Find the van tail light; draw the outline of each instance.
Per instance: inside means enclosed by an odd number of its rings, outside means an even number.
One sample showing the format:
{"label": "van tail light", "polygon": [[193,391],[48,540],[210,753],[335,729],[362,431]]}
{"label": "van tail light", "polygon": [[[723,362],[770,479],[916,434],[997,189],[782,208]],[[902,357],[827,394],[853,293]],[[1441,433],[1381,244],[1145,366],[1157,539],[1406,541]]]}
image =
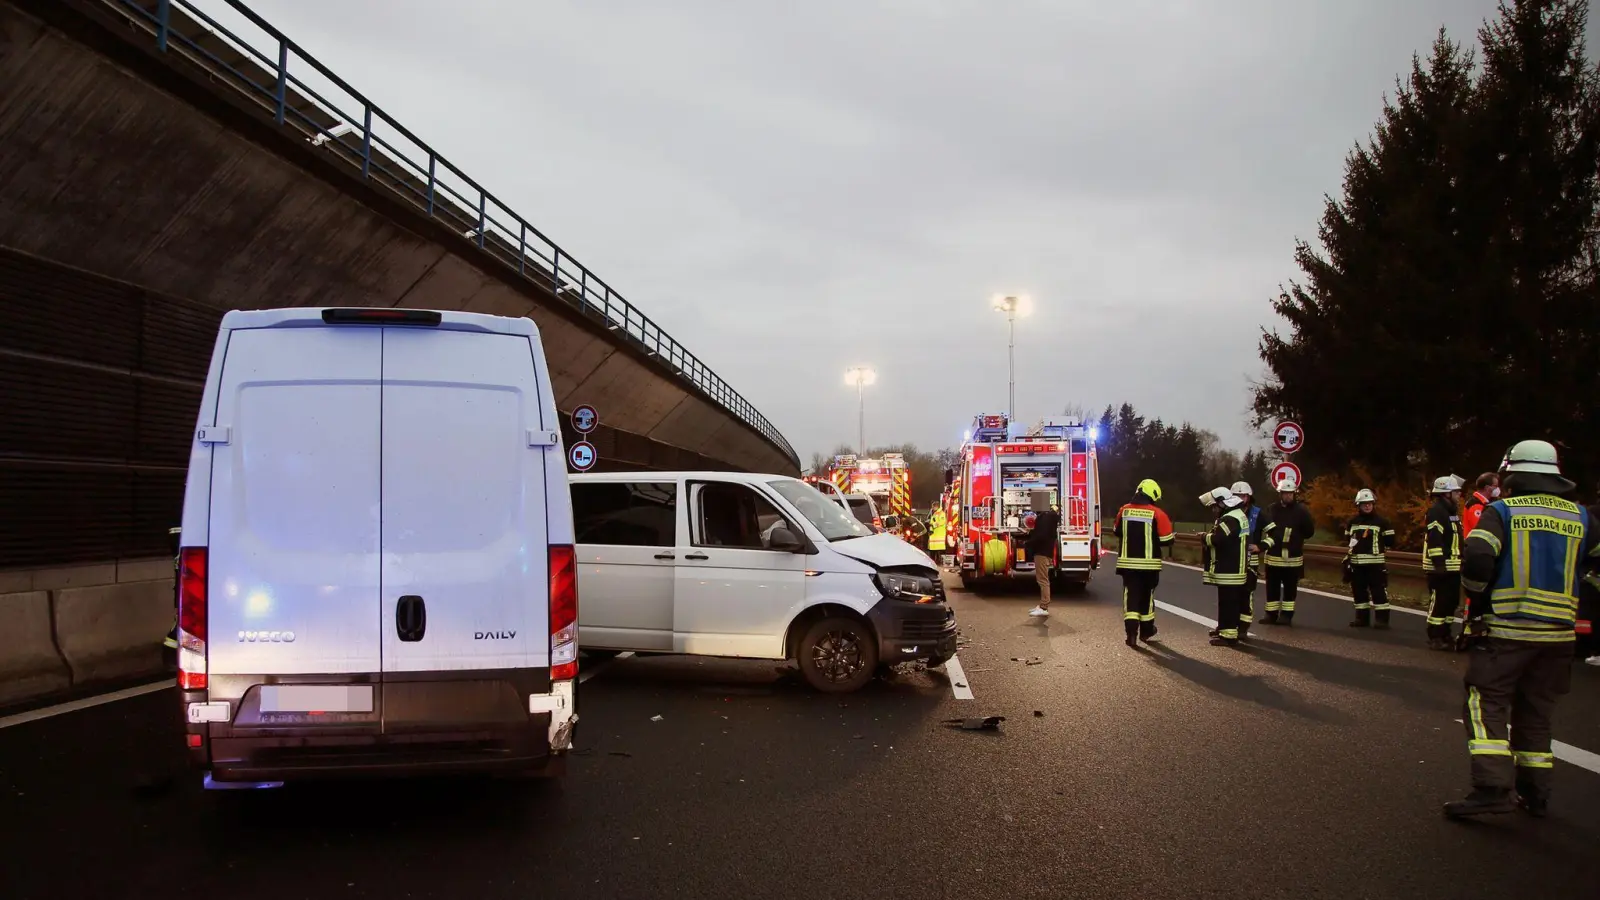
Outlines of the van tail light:
{"label": "van tail light", "polygon": [[549,549],[549,578],[550,590],[549,603],[551,681],[575,679],[578,673],[577,651],[578,647],[578,600],[576,586],[576,572],[574,548],[569,545],[551,545]]}
{"label": "van tail light", "polygon": [[201,690],[207,688],[207,638],[208,634],[207,549],[203,547],[186,547],[179,550],[179,582],[178,685],[183,690]]}

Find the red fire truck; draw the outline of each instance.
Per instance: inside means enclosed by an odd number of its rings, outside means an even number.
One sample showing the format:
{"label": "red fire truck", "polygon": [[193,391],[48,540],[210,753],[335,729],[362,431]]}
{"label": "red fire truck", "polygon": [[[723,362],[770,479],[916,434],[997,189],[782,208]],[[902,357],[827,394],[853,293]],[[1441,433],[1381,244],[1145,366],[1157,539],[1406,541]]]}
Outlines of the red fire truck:
{"label": "red fire truck", "polygon": [[1029,428],[1014,427],[1005,416],[984,415],[976,417],[961,449],[959,467],[951,473],[949,519],[962,583],[970,587],[991,580],[1035,577],[1034,564],[1023,551],[1023,539],[1032,528],[1031,495],[1036,491],[1047,491],[1062,520],[1056,542],[1053,584],[1067,590],[1082,589],[1100,563],[1100,502],[1094,428],[1072,418],[1046,420]]}

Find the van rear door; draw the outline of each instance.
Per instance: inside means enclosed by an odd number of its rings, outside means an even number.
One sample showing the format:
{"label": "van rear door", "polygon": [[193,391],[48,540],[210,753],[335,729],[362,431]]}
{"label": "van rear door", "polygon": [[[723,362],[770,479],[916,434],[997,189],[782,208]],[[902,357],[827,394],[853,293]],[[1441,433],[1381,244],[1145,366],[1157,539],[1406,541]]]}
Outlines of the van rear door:
{"label": "van rear door", "polygon": [[537,349],[529,336],[436,328],[387,327],[382,329],[382,602],[383,668],[386,673],[542,668],[549,667],[548,536],[545,455],[552,450],[529,434],[558,429],[558,423],[544,420],[535,362]]}
{"label": "van rear door", "polygon": [[199,438],[212,446],[209,518],[209,671],[213,676],[380,673],[379,592],[379,537],[382,337],[378,330],[262,327],[232,329],[225,347],[213,426]]}

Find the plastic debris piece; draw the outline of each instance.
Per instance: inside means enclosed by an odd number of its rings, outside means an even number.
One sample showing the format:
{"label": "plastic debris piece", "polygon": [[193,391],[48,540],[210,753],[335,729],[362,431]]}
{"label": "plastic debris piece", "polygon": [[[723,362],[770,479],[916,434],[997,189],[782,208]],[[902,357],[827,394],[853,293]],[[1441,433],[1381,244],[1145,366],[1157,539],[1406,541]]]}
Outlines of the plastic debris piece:
{"label": "plastic debris piece", "polygon": [[651,717],[650,721],[655,722],[659,722],[664,720],[664,717],[658,714]]}
{"label": "plastic debris piece", "polygon": [[1033,717],[1044,717],[1045,713],[1041,710],[1033,710]]}
{"label": "plastic debris piece", "polygon": [[1006,720],[1006,716],[993,715],[989,716],[960,718],[943,720],[945,725],[966,730],[998,730],[1000,723]]}

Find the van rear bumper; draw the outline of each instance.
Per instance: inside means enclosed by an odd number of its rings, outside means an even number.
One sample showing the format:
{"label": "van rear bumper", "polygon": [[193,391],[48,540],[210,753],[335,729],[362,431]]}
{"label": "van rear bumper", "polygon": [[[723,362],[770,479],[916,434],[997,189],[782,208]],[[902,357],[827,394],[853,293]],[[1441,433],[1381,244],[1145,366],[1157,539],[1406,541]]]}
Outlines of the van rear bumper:
{"label": "van rear bumper", "polygon": [[[212,675],[207,691],[182,691],[191,762],[220,782],[251,782],[364,775],[418,775],[468,772],[560,774],[576,723],[574,686],[569,681],[552,685],[548,669],[528,669],[328,675]],[[345,685],[372,697],[371,708],[299,713],[264,710],[267,687],[274,685]],[[205,704],[216,717],[199,723],[190,704]]]}

